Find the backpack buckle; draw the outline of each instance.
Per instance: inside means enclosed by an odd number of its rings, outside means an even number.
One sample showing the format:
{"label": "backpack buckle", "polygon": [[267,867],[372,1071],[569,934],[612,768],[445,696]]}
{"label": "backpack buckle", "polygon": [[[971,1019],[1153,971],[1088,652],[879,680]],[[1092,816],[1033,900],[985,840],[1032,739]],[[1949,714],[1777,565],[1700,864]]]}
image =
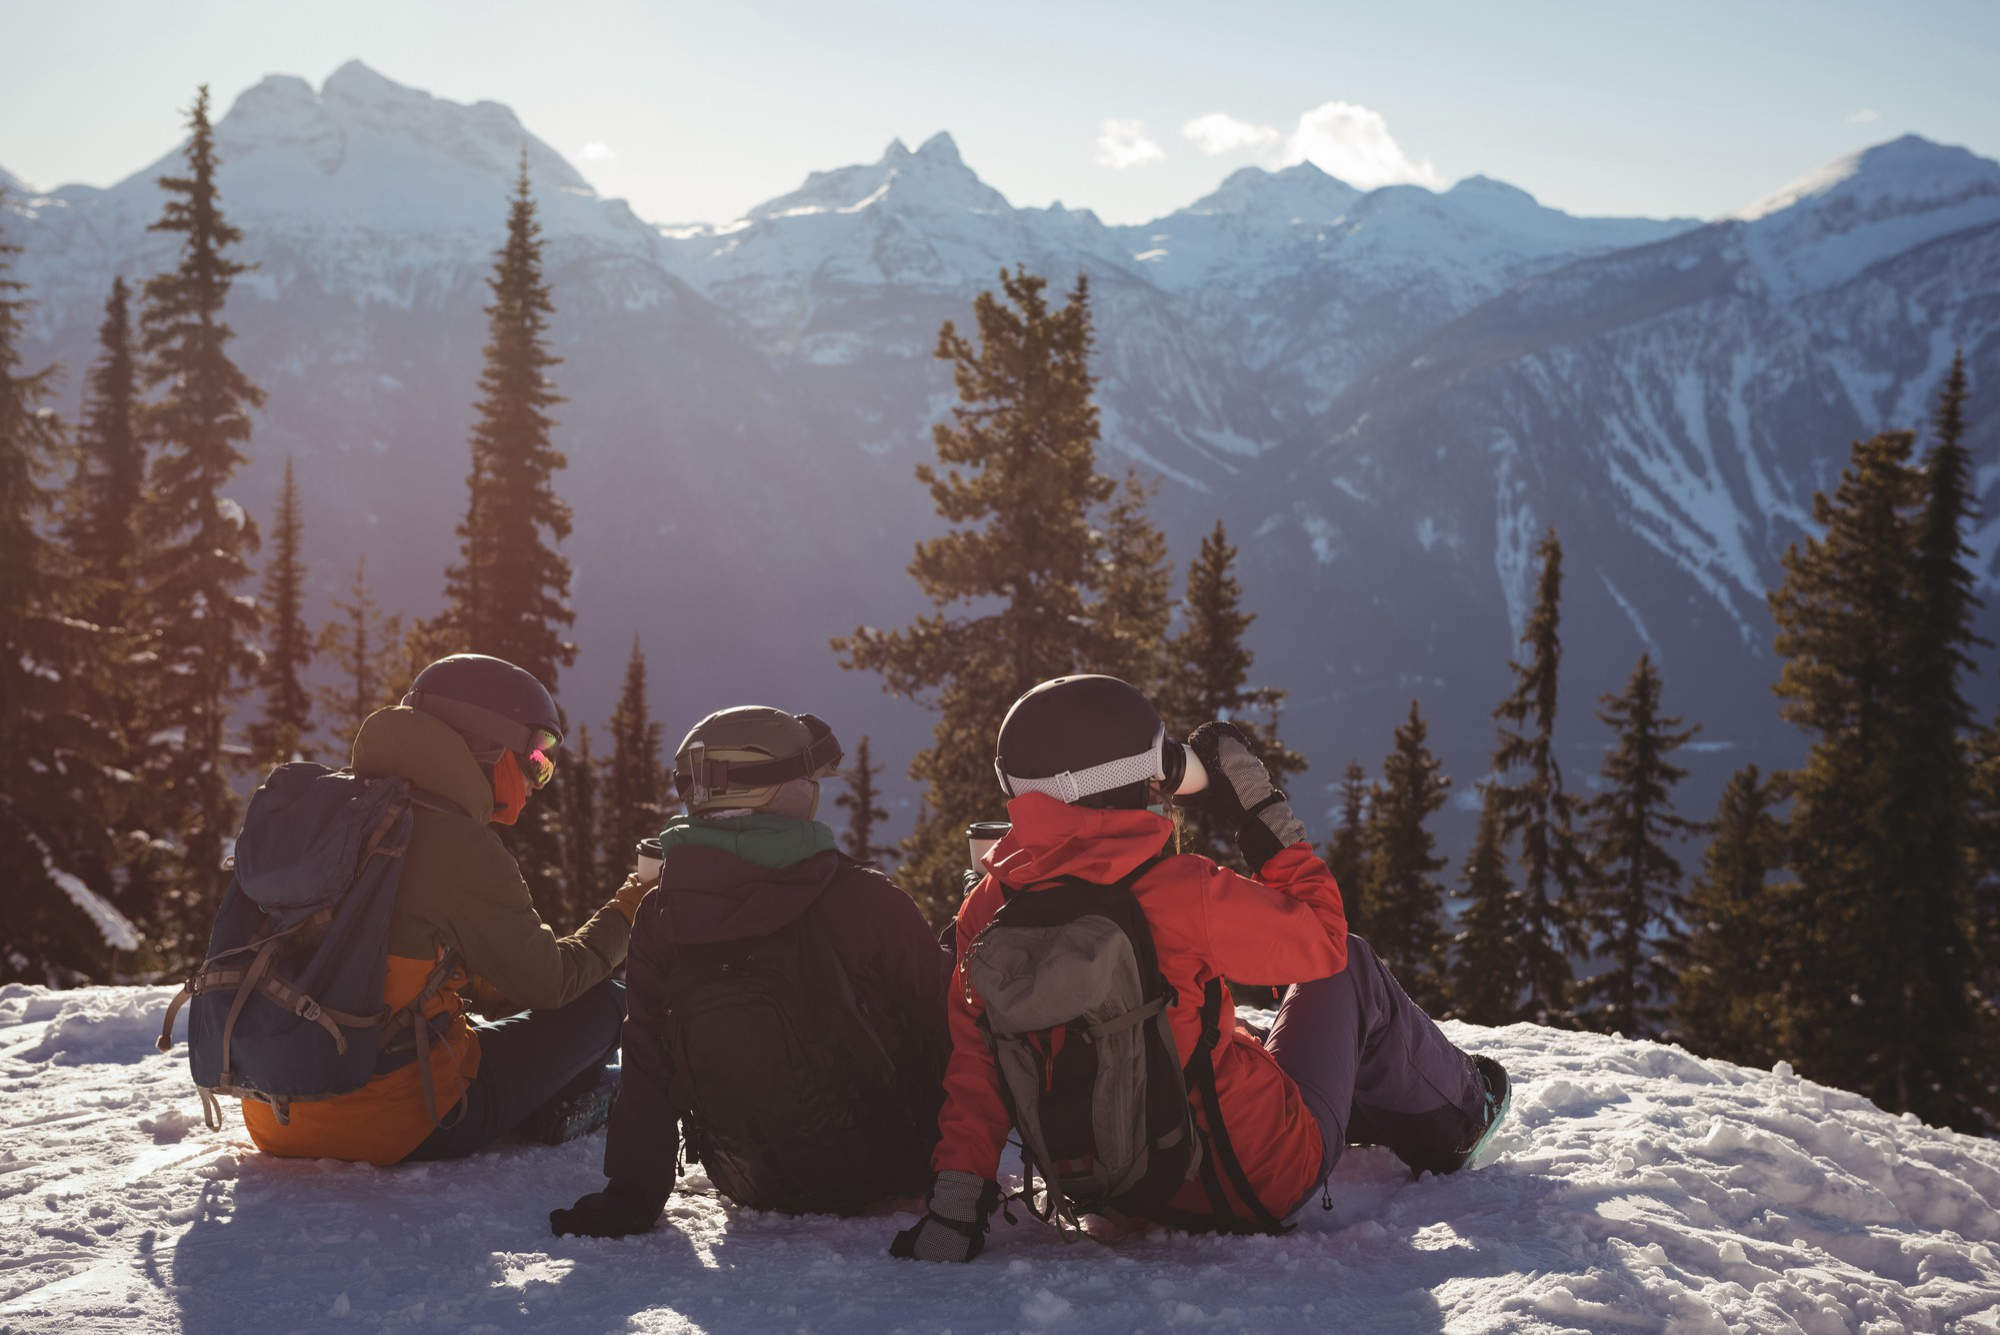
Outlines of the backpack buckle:
{"label": "backpack buckle", "polygon": [[302,995],[294,1008],[295,1015],[309,1022],[316,1023],[321,1019],[322,1007],[310,996]]}

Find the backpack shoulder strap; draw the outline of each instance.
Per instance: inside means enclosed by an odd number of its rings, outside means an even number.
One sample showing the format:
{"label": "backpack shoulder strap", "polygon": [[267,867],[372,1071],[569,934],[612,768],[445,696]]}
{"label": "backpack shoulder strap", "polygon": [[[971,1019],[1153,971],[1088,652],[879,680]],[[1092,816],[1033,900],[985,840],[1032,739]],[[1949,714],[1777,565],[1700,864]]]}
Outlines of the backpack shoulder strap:
{"label": "backpack shoulder strap", "polygon": [[1214,1153],[1204,1157],[1203,1172],[1204,1186],[1218,1215],[1232,1224],[1236,1222],[1216,1176],[1213,1161],[1219,1160],[1238,1196],[1251,1212],[1255,1223],[1249,1231],[1281,1234],[1291,1231],[1263,1205],[1241,1164],[1223,1120],[1212,1057],[1213,1050],[1219,1042],[1226,990],[1221,980],[1213,977],[1205,986],[1200,1015],[1202,1034],[1184,1070],[1189,1082],[1200,1092],[1206,1113],[1210,1145]]}
{"label": "backpack shoulder strap", "polygon": [[455,814],[469,819],[471,814],[457,804],[430,791],[411,784],[408,789],[410,802],[413,807],[447,814]]}

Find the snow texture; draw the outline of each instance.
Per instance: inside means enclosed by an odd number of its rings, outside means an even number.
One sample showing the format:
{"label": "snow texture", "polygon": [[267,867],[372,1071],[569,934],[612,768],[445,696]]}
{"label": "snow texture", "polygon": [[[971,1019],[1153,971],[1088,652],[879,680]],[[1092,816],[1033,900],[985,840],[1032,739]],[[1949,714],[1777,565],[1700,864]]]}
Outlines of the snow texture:
{"label": "snow texture", "polygon": [[545,1212],[600,1184],[598,1136],[556,1149],[510,1145],[462,1163],[389,1169],[265,1158],[251,1149],[232,1113],[221,1134],[202,1128],[181,1048],[164,1057],[152,1049],[168,990],[116,987],[63,993],[12,985],[0,1002],[0,1331],[249,1330],[1120,1332],[1175,1329],[1235,1331],[2000,1331],[2000,1145],[1924,1126],[1792,1075],[1697,1059],[1676,1048],[1520,1025],[1498,1030],[1447,1025],[1455,1041],[1501,1058],[1516,1077],[1515,1109],[1495,1163],[1471,1175],[1413,1181],[1383,1150],[1350,1149],[1332,1180],[1332,1212],[1310,1204],[1285,1238],[1199,1239],[1160,1230],[1066,1245],[1038,1223],[996,1224],[985,1256],[967,1268],[892,1261],[883,1254],[892,1232],[913,1222],[915,1201],[859,1219],[789,1218],[724,1207],[697,1168],[655,1234],[616,1242],[550,1238]]}

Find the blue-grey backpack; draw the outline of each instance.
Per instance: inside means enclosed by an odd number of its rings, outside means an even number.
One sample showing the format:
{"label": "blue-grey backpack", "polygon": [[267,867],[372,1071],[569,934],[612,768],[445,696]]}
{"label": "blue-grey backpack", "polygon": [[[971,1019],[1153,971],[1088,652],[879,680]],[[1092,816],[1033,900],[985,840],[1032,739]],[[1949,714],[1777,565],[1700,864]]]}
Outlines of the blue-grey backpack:
{"label": "blue-grey backpack", "polygon": [[220,1127],[219,1095],[267,1103],[281,1124],[288,1124],[292,1103],[333,1098],[360,1088],[377,1075],[417,1061],[427,1108],[437,1122],[429,1049],[443,1016],[416,1021],[458,965],[456,954],[446,950],[415,999],[392,1013],[384,1004],[388,936],[415,804],[443,805],[394,777],[367,777],[297,761],[275,769],[251,797],[232,861],[233,876],[215,920],[204,961],[170,1004],[158,1045],[170,1051],[174,1017],[187,1004],[189,1061],[210,1127]]}

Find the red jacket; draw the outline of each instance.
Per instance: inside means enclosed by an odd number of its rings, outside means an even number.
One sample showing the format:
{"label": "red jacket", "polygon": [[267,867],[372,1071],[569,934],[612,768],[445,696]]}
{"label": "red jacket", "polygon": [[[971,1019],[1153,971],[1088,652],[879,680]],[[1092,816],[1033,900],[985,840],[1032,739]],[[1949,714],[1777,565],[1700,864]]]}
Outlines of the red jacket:
{"label": "red jacket", "polygon": [[[1346,965],[1346,921],[1336,880],[1307,843],[1299,843],[1276,854],[1253,881],[1194,854],[1169,857],[1142,876],[1133,888],[1154,936],[1161,972],[1180,998],[1170,1017],[1183,1063],[1193,1052],[1200,1033],[1199,1008],[1209,979],[1280,985],[1330,976]],[[1066,805],[1044,794],[1027,794],[1008,803],[1013,829],[985,858],[986,876],[967,898],[956,920],[957,959],[961,960],[1002,903],[1003,887],[1026,888],[1062,875],[1105,884],[1117,881],[1161,849],[1171,831],[1168,819],[1144,810],[1100,810]],[[1296,1207],[1313,1188],[1321,1156],[1321,1132],[1294,1084],[1253,1036],[1227,1024],[1213,1058],[1223,1121],[1244,1170],[1266,1209],[1280,1215]],[[933,1167],[993,1179],[1012,1124],[1002,1100],[994,1060],[976,1023],[983,1006],[960,966],[950,992],[951,1053]],[[1174,1199],[1174,1209],[1205,1214],[1213,1212],[1199,1180]],[[1198,1119],[1205,1124],[1198,1094],[1190,1090]],[[1232,1210],[1249,1217],[1231,1191]]]}

